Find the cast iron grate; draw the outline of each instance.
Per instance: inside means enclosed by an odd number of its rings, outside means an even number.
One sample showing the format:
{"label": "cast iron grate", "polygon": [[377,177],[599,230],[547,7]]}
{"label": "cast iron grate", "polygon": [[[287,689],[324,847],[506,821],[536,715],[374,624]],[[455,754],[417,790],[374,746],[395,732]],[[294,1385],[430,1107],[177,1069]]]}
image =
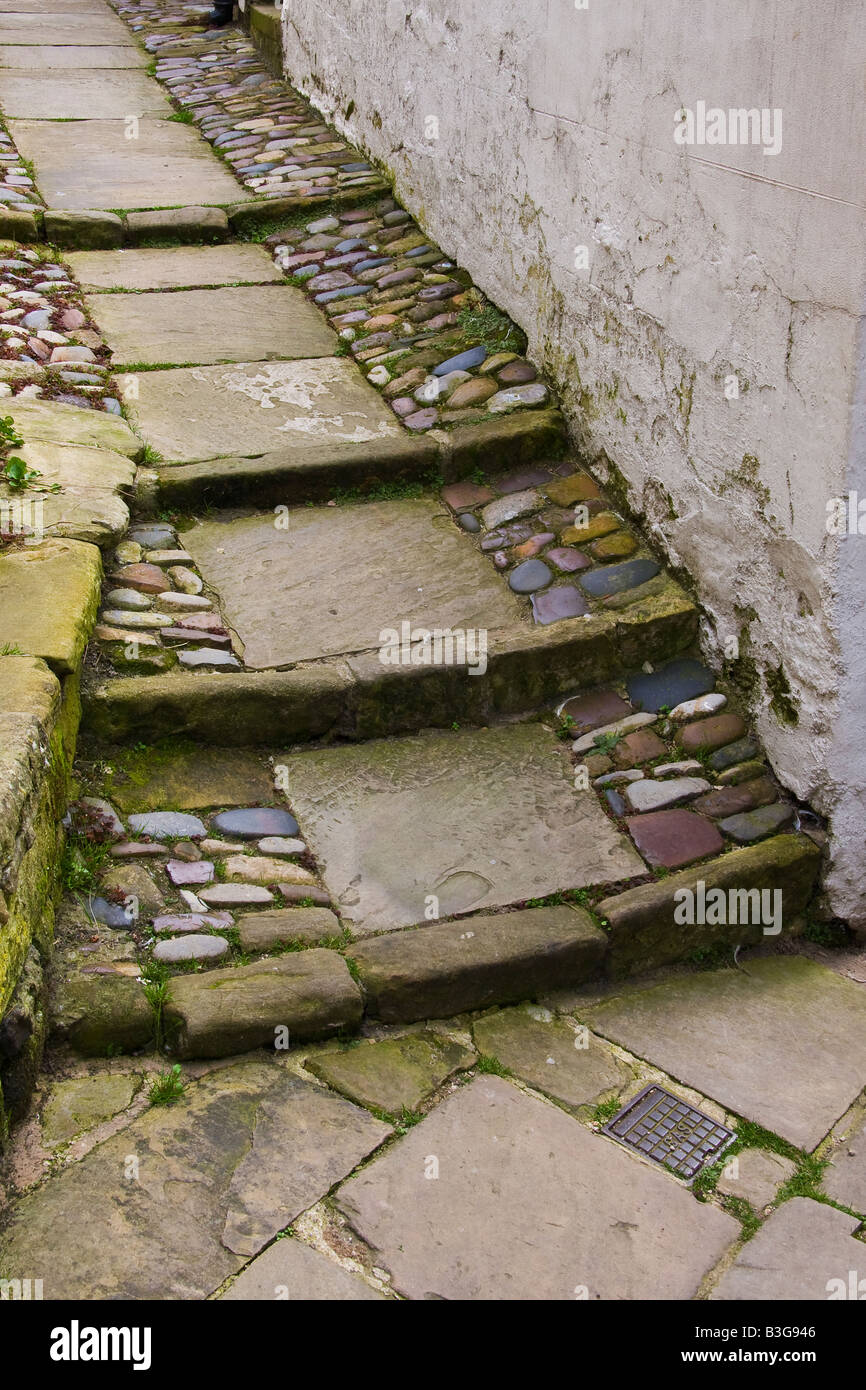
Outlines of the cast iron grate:
{"label": "cast iron grate", "polygon": [[657,1085],[649,1085],[616,1114],[603,1130],[627,1146],[664,1165],[690,1181],[708,1163],[714,1161],[736,1138],[735,1133]]}

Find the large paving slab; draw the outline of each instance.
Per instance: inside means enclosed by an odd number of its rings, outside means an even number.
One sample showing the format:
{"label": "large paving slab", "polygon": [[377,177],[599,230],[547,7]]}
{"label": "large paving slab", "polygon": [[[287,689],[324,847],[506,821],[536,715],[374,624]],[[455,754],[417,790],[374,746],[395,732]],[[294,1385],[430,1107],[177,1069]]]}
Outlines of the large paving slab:
{"label": "large paving slab", "polygon": [[358,1301],[381,1300],[385,1297],[357,1276],[342,1268],[323,1254],[293,1238],[283,1238],[276,1241],[249,1264],[220,1297],[228,1301]]}
{"label": "large paving slab", "polygon": [[25,12],[0,12],[0,45],[41,44],[49,37],[54,45],[104,45],[133,46],[136,40],[126,26],[106,5],[98,12],[76,12],[72,9]]}
{"label": "large paving slab", "polygon": [[866,994],[862,987],[805,958],[790,956],[752,959],[735,970],[714,971],[671,980],[649,989],[635,988],[580,1014],[591,1027],[732,1110],[808,1150],[813,1149],[860,1093],[866,1081]]}
{"label": "large paving slab", "polygon": [[10,121],[9,127],[19,153],[35,165],[39,189],[48,206],[59,209],[127,209],[235,203],[249,195],[221,165],[208,146],[192,128],[181,123],[143,118],[138,123],[137,138],[127,138],[129,127],[124,120],[90,120],[83,122]]}
{"label": "large paving slab", "polygon": [[714,1301],[816,1301],[862,1299],[866,1294],[866,1244],[852,1238],[858,1219],[829,1206],[804,1198],[793,1198],[775,1211],[760,1230],[745,1246],[710,1296]]}
{"label": "large paving slab", "polygon": [[29,46],[10,46],[7,41],[6,46],[0,47],[0,68],[41,72],[47,69],[132,69],[146,67],[149,61],[148,55],[138,47],[116,45],[86,46],[82,44],[63,46],[36,44]]}
{"label": "large paving slab", "polygon": [[287,758],[287,795],[340,914],[365,933],[423,922],[433,894],[440,916],[503,905],[591,884],[618,881],[644,872],[644,866],[628,842],[604,814],[595,798],[575,790],[561,745],[537,724],[525,724],[490,730],[441,733],[307,752]]}
{"label": "large paving slab", "polygon": [[447,1099],[395,1146],[349,1180],[338,1193],[338,1204],[359,1234],[374,1248],[376,1263],[390,1270],[395,1289],[414,1299],[483,1300],[688,1299],[739,1234],[739,1223],[709,1204],[699,1204],[682,1185],[582,1127],[578,1121],[496,1077],[484,1075]]}
{"label": "large paving slab", "polygon": [[47,6],[44,0],[0,0],[0,17],[8,13],[35,14],[43,14],[47,8],[51,15],[74,13],[100,15],[110,14],[111,10],[104,0],[48,0]]}
{"label": "large paving slab", "polygon": [[17,1206],[0,1246],[0,1276],[27,1277],[39,1272],[47,1299],[195,1299],[207,1296],[373,1150],[391,1131],[359,1107],[292,1076],[277,1064],[252,1061],[230,1066],[188,1085],[182,1099],[171,1107],[154,1107]]}
{"label": "large paving slab", "polygon": [[245,283],[284,283],[282,274],[262,245],[249,243],[235,243],[217,246],[188,246],[168,248],[143,248],[93,252],[85,251],[68,254],[66,258],[79,284],[89,292],[121,289],[133,291],[177,289]]}
{"label": "large paving slab", "polygon": [[834,1153],[824,1175],[823,1188],[834,1200],[859,1212],[866,1214],[866,1123],[861,1122],[846,1138],[842,1144]]}
{"label": "large paving slab", "polygon": [[337,340],[323,317],[298,289],[284,285],[179,290],[175,293],[141,293],[85,296],[87,307],[108,341],[114,367],[135,364],[211,364],[219,362],[248,362],[257,360],[332,357]]}
{"label": "large paving slab", "polygon": [[107,119],[122,120],[129,116],[171,116],[172,108],[159,87],[148,74],[132,70],[103,71],[56,73],[47,80],[44,73],[0,72],[0,105],[6,119],[61,120]]}
{"label": "large paving slab", "polygon": [[273,512],[231,521],[207,521],[182,535],[205,580],[220,593],[225,615],[243,644],[245,665],[256,670],[328,656],[380,649],[386,629],[400,633],[403,621],[414,629],[511,630],[521,623],[519,603],[487,560],[449,526],[443,526],[439,504],[422,498],[340,507],[301,507],[290,512],[286,529],[276,528]]}
{"label": "large paving slab", "polygon": [[230,456],[249,457],[272,453],[303,459],[315,445],[344,446],[351,453],[375,441],[400,440],[405,432],[374,389],[359,374],[355,364],[339,357],[296,362],[186,368],[133,375],[134,389],[127,394],[140,431],[167,462],[175,463],[201,461]]}

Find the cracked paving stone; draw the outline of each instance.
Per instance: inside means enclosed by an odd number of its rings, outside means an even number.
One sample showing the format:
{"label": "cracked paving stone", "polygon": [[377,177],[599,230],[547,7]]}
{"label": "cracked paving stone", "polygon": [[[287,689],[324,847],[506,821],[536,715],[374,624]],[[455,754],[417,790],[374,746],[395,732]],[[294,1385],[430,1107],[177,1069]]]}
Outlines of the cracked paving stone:
{"label": "cracked paving stone", "polygon": [[429,1031],[373,1042],[364,1042],[359,1046],[339,1051],[320,1053],[304,1062],[306,1069],[352,1101],[399,1117],[403,1109],[415,1110],[455,1072],[470,1068],[477,1061],[474,1051],[458,1043]]}
{"label": "cracked paving stone", "polygon": [[473,1024],[473,1039],[482,1054],[494,1057],[524,1082],[571,1107],[592,1106],[620,1093],[635,1078],[630,1069],[616,1057],[608,1044],[582,1027],[577,1031],[536,1006],[523,1006],[490,1014]]}

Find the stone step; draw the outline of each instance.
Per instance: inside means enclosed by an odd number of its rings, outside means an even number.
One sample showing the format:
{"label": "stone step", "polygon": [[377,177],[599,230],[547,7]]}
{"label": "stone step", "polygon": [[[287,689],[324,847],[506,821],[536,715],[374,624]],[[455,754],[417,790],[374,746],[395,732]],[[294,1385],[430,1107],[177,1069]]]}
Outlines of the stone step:
{"label": "stone step", "polygon": [[[584,616],[532,622],[532,597],[516,591],[437,500],[424,497],[332,507],[308,507],[205,522],[178,537],[198,572],[199,598],[170,593],[124,597],[127,575],[137,585],[165,592],[172,582],[150,566],[119,566],[108,582],[120,600],[109,595],[98,635],[118,643],[119,631],[142,632],[165,664],[173,664],[178,631],[172,628],[171,652],[158,648],[158,625],[170,625],[169,610],[187,621],[186,609],[201,609],[233,636],[234,652],[218,652],[211,661],[236,668],[221,672],[169,670],[164,674],[107,678],[87,691],[85,719],[92,732],[109,742],[121,742],[136,733],[150,740],[182,732],[204,742],[266,743],[320,737],[330,731],[357,738],[518,713],[682,651],[695,637],[697,610],[677,584],[658,570],[650,583],[599,599],[572,585],[563,586]],[[145,610],[126,615],[114,602]],[[610,566],[590,574],[612,575]],[[434,634],[425,649],[422,634]]]}
{"label": "stone step", "polygon": [[[742,849],[734,849],[716,859],[600,901],[596,909],[610,928],[609,971],[615,978],[635,974],[684,959],[699,951],[724,943],[734,946],[755,943],[797,930],[816,883],[821,861],[820,849],[804,834],[785,834]],[[763,900],[741,898],[742,893],[763,894]],[[760,919],[765,908],[767,921]]]}
{"label": "stone step", "polygon": [[[406,431],[348,361],[330,359],[285,365],[254,364],[130,374],[139,397],[129,406],[141,434],[168,462],[152,470],[149,489],[141,498],[146,507],[186,512],[201,506],[292,505],[331,498],[337,490],[375,488],[398,480],[416,484],[436,474],[452,482],[478,470],[500,467],[505,459],[515,466],[560,452],[565,438],[564,420],[558,410],[533,411],[418,437]],[[321,415],[310,425],[308,392],[322,386]],[[262,414],[257,407],[262,398],[273,408]]]}
{"label": "stone step", "polygon": [[173,979],[165,1016],[167,1049],[181,1059],[225,1056],[265,1046],[285,1049],[300,1041],[321,1039],[358,1029],[362,1015],[361,993],[341,956],[333,950],[313,948],[274,959],[265,959],[245,966],[220,969]]}
{"label": "stone step", "polygon": [[578,985],[600,972],[608,943],[604,934],[580,908],[559,906],[472,917],[453,922],[382,935],[347,949],[355,964],[364,992],[367,1011],[374,1017],[389,1022],[411,1022],[523,1000],[551,990]]}

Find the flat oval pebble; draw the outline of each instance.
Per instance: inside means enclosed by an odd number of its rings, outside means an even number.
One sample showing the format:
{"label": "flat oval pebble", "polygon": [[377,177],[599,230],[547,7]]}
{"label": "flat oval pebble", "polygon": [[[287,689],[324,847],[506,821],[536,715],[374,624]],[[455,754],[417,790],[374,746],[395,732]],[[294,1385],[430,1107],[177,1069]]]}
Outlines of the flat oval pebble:
{"label": "flat oval pebble", "polygon": [[685,800],[694,798],[706,791],[710,790],[710,785],[705,779],[696,777],[682,777],[660,781],[643,778],[630,784],[626,792],[626,800],[631,811],[636,812],[647,812],[659,810]]}
{"label": "flat oval pebble", "polygon": [[229,944],[223,937],[194,934],[190,934],[159,941],[152,952],[155,960],[172,963],[220,958],[229,951]]}
{"label": "flat oval pebble", "polygon": [[214,912],[212,913],[164,914],[156,917],[153,922],[153,928],[155,932],[174,932],[186,933],[198,931],[203,927],[225,928],[233,926],[235,920],[230,912]]}
{"label": "flat oval pebble", "polygon": [[541,560],[534,558],[526,561],[516,567],[509,576],[509,585],[514,592],[522,594],[529,594],[543,588],[552,581],[553,575],[548,566]]}
{"label": "flat oval pebble", "polygon": [[214,873],[214,866],[212,862],[203,859],[192,862],[174,859],[167,862],[165,867],[172,884],[179,887],[192,885],[205,884],[213,880]]}
{"label": "flat oval pebble", "polygon": [[273,894],[264,887],[243,883],[220,883],[203,888],[199,896],[204,903],[216,905],[235,906],[268,903],[273,901]]}
{"label": "flat oval pebble", "polygon": [[296,818],[282,808],[268,807],[255,807],[225,811],[218,814],[211,823],[212,829],[228,836],[235,836],[241,840],[251,840],[273,835],[293,837],[298,835],[299,827]]}
{"label": "flat oval pebble", "polygon": [[105,602],[108,607],[132,611],[147,611],[152,605],[152,600],[149,596],[134,589],[126,588],[117,588],[109,591],[106,597]]}
{"label": "flat oval pebble", "polygon": [[545,403],[548,398],[548,389],[543,383],[534,382],[526,385],[511,387],[499,391],[486,402],[486,409],[491,413],[504,413],[522,407],[537,407]]}
{"label": "flat oval pebble", "polygon": [[468,371],[481,365],[488,356],[487,349],[482,346],[477,346],[445,360],[433,369],[433,375],[439,377],[444,376],[453,371]]}
{"label": "flat oval pebble", "polygon": [[277,883],[282,882],[314,886],[316,882],[314,875],[308,870],[294,863],[284,860],[257,856],[237,855],[228,857],[225,862],[226,874],[231,881],[247,883]]}
{"label": "flat oval pebble", "polygon": [[259,841],[257,848],[265,855],[282,855],[291,856],[306,853],[306,846],[303,840],[296,838],[288,838],[276,836],[266,836]]}
{"label": "flat oval pebble", "polygon": [[706,715],[712,714],[723,708],[727,702],[725,695],[719,692],[715,692],[684,701],[671,710],[669,716],[675,723]]}
{"label": "flat oval pebble", "polygon": [[171,811],[134,814],[129,817],[129,825],[134,831],[155,839],[174,839],[203,837],[207,831],[199,817],[184,813]]}

